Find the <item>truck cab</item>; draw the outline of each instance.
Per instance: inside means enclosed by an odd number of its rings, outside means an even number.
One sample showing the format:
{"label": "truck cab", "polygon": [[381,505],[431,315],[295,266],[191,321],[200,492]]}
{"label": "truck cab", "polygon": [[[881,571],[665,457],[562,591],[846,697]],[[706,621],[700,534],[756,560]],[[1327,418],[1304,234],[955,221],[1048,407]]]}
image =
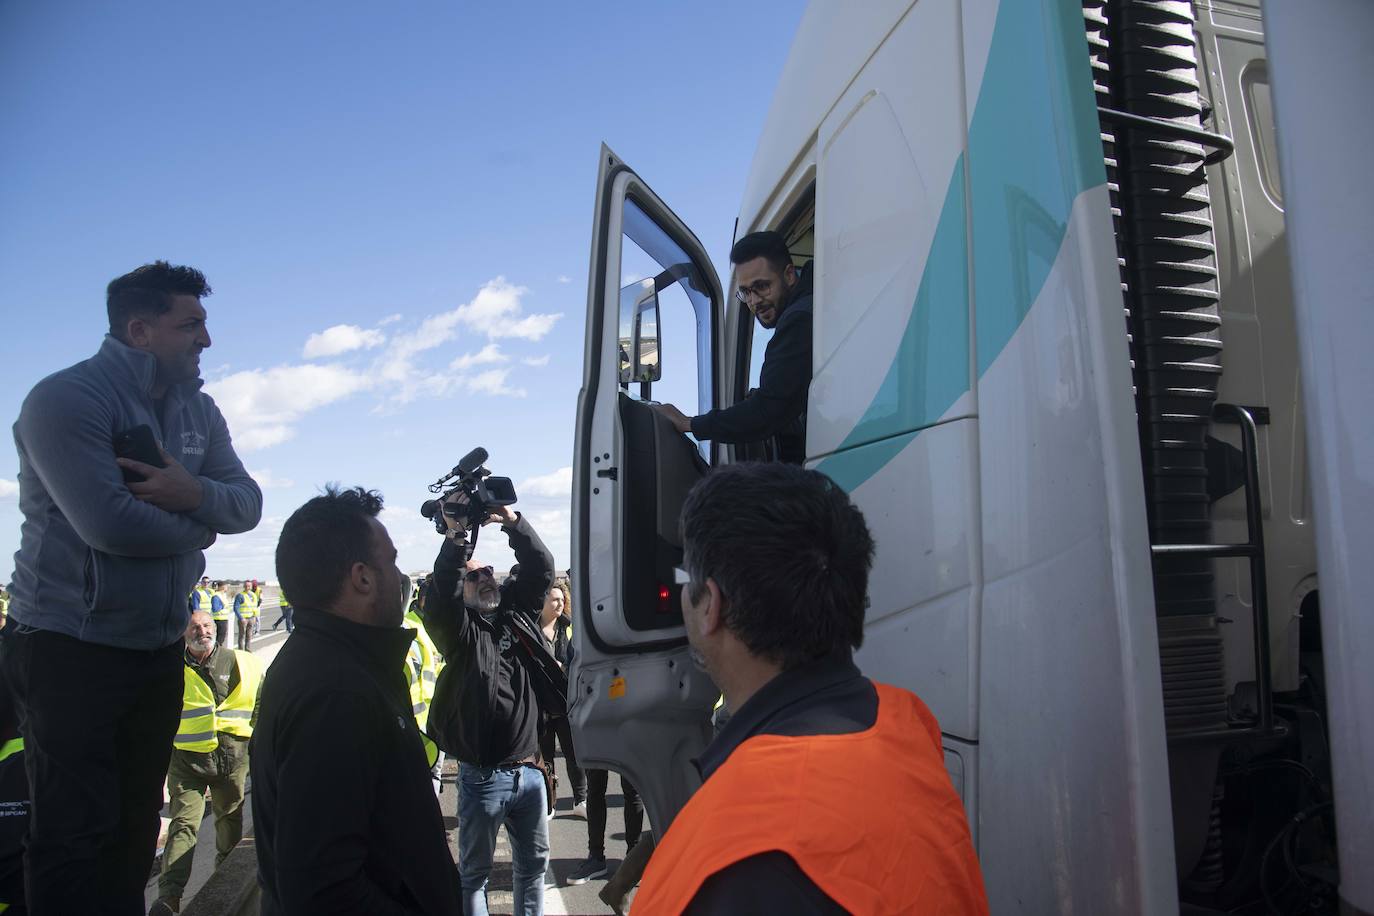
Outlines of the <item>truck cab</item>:
{"label": "truck cab", "polygon": [[[1246,834],[1276,835],[1297,812],[1316,819],[1330,777],[1320,679],[1319,598],[1290,268],[1262,22],[1257,3],[1133,5],[1119,1],[891,0],[861,4],[814,4],[804,17],[761,133],[736,231],[779,230],[814,281],[812,366],[805,464],[835,479],[863,511],[877,544],[859,666],[870,678],[917,692],[940,720],[948,774],[966,807],[994,913],[1221,911],[1282,880],[1273,856],[1238,847]],[[756,383],[768,335],[729,291],[695,235],[630,167],[604,145],[600,152],[574,469],[572,573],[578,661],[570,677],[571,715],[580,760],[619,771],[641,788],[655,833],[666,831],[699,782],[691,761],[707,744],[718,693],[690,656],[672,569],[683,560],[677,517],[688,490],[717,464],[768,457],[768,443],[725,445],[680,435],[651,405],[671,401],[690,414],[738,402]],[[1294,761],[1313,778],[1293,784]]]}

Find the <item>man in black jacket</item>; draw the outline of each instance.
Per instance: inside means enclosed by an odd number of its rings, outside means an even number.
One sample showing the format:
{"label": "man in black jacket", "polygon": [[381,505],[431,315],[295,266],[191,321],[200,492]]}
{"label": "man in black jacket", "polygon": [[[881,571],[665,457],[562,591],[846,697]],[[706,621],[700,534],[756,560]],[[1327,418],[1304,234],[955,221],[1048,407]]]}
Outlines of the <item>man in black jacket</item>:
{"label": "man in black jacket", "polygon": [[[553,577],[553,557],[524,517],[503,506],[483,522],[500,524],[519,564],[519,573],[499,588],[491,568],[470,560],[465,527],[445,513],[449,531],[435,562],[423,610],[426,628],[445,660],[430,711],[428,730],[442,749],[461,762],[459,785],[459,866],[465,916],[487,916],[486,887],[498,830],[504,822],[511,842],[515,913],[537,916],[543,912],[543,879],[549,856],[546,790],[536,735],[541,706],[531,677],[532,653],[549,652],[538,633],[538,617]],[[450,501],[465,502],[467,497],[457,493]]]}
{"label": "man in black jacket", "polygon": [[763,230],[744,236],[733,246],[730,257],[738,284],[736,296],[752,311],[763,329],[775,329],[766,349],[758,387],[736,404],[689,418],[669,403],[658,407],[680,432],[691,432],[698,440],[714,440],[733,444],[775,441],[778,460],[799,464],[805,460],[807,400],[812,368],[812,283],[809,265],[800,271],[794,265],[782,234]]}
{"label": "man in black jacket", "polygon": [[383,505],[380,495],[360,488],[342,491],[332,487],[297,510],[284,524],[276,554],[278,578],[296,606],[296,632],[280,651],[262,688],[260,713],[251,748],[252,801],[264,914],[459,914],[462,909],[456,874],[403,671],[415,630],[403,628],[403,585],[392,540],[377,517]]}

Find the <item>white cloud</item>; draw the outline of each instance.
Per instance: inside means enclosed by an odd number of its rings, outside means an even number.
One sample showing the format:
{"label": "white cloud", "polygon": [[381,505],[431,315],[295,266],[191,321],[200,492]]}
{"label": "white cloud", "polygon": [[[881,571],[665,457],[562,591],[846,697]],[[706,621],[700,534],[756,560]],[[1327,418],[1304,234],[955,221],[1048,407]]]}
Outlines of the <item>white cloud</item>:
{"label": "white cloud", "polygon": [[17,482],[12,480],[0,478],[0,499],[6,499],[17,496],[19,489]]}
{"label": "white cloud", "polygon": [[377,326],[380,327],[385,326],[400,321],[404,316],[400,313],[393,313],[383,318],[377,322]]}
{"label": "white cloud", "polygon": [[222,537],[206,551],[206,574],[213,579],[236,579],[253,578],[275,580],[275,551],[286,516],[280,515],[265,516],[255,529],[244,534]]}
{"label": "white cloud", "polygon": [[484,333],[490,338],[510,337],[539,341],[563,315],[560,313],[523,315],[521,300],[528,291],[527,287],[511,285],[501,275],[484,285],[472,301],[459,307],[453,313],[459,321],[476,331]]}
{"label": "white cloud", "polygon": [[385,334],[378,329],[364,329],[355,325],[342,324],[331,327],[322,332],[310,335],[303,348],[303,357],[308,360],[335,356],[360,349],[371,349],[382,345],[385,341]]}
{"label": "white cloud", "polygon": [[572,466],[565,466],[547,474],[527,478],[518,485],[517,492],[521,497],[541,497],[570,499],[572,484]]}
{"label": "white cloud", "polygon": [[551,357],[548,353],[538,357],[525,357],[520,361],[525,365],[533,367],[542,367],[548,365]]}
{"label": "white cloud", "polygon": [[561,284],[567,284],[571,283],[571,278],[566,275],[558,275],[557,282]]}
{"label": "white cloud", "polygon": [[309,364],[238,372],[207,384],[206,388],[224,413],[237,447],[244,452],[260,449],[285,441],[294,435],[294,425],[306,413],[348,397],[371,386],[373,382],[368,376],[337,365],[319,365]]}
{"label": "white cloud", "polygon": [[[308,413],[368,390],[376,393],[380,400],[375,411],[384,413],[422,397],[444,397],[460,392],[506,397],[526,398],[526,389],[510,384],[510,368],[498,368],[512,359],[494,342],[499,338],[539,339],[551,329],[562,314],[525,314],[521,301],[527,290],[498,277],[484,284],[470,302],[421,320],[413,329],[391,335],[350,325],[337,325],[311,337],[306,345],[306,358],[381,347],[381,351],[367,366],[355,368],[337,363],[317,363],[248,370],[213,376],[205,387],[225,414],[239,450],[247,452],[276,445],[293,438],[297,422]],[[453,359],[447,366],[426,367],[424,353],[447,346],[465,329],[485,335],[489,342],[478,350]],[[381,322],[389,325],[401,320],[400,315],[390,315]]]}
{"label": "white cloud", "polygon": [[494,369],[482,372],[474,376],[462,379],[462,384],[469,392],[502,395],[520,398],[527,397],[526,389],[509,387],[507,381],[510,369]]}
{"label": "white cloud", "polygon": [[269,469],[254,470],[249,468],[248,473],[258,484],[261,489],[286,489],[295,486],[294,480],[276,475]]}
{"label": "white cloud", "polygon": [[502,352],[498,344],[491,343],[475,353],[465,354],[451,361],[449,369],[459,371],[478,365],[500,364],[508,361],[509,357]]}

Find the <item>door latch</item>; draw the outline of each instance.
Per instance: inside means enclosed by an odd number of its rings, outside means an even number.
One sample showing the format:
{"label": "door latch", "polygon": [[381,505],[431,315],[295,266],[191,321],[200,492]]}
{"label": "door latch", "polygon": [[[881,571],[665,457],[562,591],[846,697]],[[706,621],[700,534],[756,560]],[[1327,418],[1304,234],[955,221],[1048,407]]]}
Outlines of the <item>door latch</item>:
{"label": "door latch", "polygon": [[613,467],[602,469],[596,471],[596,476],[599,478],[606,478],[614,481],[618,479],[618,475],[617,468]]}

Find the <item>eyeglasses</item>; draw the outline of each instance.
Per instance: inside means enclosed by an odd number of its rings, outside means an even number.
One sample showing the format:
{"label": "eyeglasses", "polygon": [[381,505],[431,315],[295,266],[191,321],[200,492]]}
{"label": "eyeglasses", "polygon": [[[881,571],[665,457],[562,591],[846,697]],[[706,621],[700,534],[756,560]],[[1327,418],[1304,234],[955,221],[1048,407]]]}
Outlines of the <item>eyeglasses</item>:
{"label": "eyeglasses", "polygon": [[492,566],[488,565],[467,571],[464,576],[464,581],[476,581],[484,574],[488,576],[493,576],[494,570]]}
{"label": "eyeglasses", "polygon": [[674,567],[674,583],[677,585],[688,585],[692,581],[690,573],[684,567]]}
{"label": "eyeglasses", "polygon": [[771,290],[774,283],[771,279],[764,278],[756,281],[746,286],[740,286],[735,293],[737,299],[741,302],[747,304],[753,299],[763,299]]}

